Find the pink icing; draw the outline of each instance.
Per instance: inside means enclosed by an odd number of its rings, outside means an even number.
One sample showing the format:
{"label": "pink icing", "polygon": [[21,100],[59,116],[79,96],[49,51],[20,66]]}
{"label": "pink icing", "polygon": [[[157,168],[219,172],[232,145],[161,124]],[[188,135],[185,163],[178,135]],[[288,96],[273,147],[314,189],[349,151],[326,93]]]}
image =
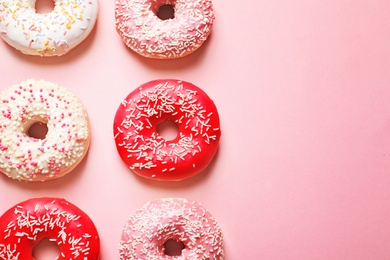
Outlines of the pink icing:
{"label": "pink icing", "polygon": [[210,213],[198,203],[179,198],[164,198],[149,202],[134,213],[124,227],[120,244],[120,260],[134,260],[143,259],[156,260],[173,259],[172,257],[165,254],[163,245],[167,240],[172,239],[183,242],[185,247],[182,251],[180,256],[175,256],[174,259],[181,260],[224,260],[223,241],[222,233],[216,221]]}
{"label": "pink icing", "polygon": [[[136,52],[146,57],[155,58],[177,58],[185,56],[191,53],[200,47],[210,34],[214,19],[214,14],[211,0],[159,0],[155,1],[147,0],[116,0],[116,8],[115,12],[117,31],[122,37],[126,45]],[[174,9],[174,19],[161,20],[156,14],[161,5],[172,5]]]}

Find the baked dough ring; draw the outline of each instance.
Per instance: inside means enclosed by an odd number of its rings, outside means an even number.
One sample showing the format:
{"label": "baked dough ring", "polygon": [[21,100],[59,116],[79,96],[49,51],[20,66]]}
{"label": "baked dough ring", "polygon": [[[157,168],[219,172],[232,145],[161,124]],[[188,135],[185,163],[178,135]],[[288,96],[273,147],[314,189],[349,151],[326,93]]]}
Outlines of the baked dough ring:
{"label": "baked dough ring", "polygon": [[[211,0],[116,0],[116,8],[115,12],[117,31],[122,37],[125,44],[140,55],[151,58],[166,59],[178,58],[183,57],[195,51],[203,44],[210,34],[215,17]],[[162,5],[171,5],[174,10],[174,18],[163,20],[156,15]]]}
{"label": "baked dough ring", "polygon": [[[120,260],[158,259],[161,260],[175,259],[180,260],[224,260],[223,239],[222,232],[214,217],[199,203],[180,198],[164,198],[148,202],[130,217],[123,230],[120,245]],[[184,248],[179,255],[171,256],[166,254],[164,243],[169,240],[173,240],[184,244]]]}
{"label": "baked dough ring", "polygon": [[35,8],[35,0],[2,0],[0,6],[0,36],[10,45],[26,54],[44,56],[59,56],[65,54],[83,41],[91,32],[97,19],[98,11],[98,4],[97,0],[54,0],[55,6],[52,12],[45,14],[36,13]]}
{"label": "baked dough ring", "polygon": [[32,253],[34,246],[38,244],[42,238],[46,238],[57,243],[60,250],[58,260],[86,259],[91,260],[98,260],[100,257],[100,239],[96,228],[94,224],[87,214],[77,207],[64,199],[47,197],[43,198],[35,198],[19,203],[5,212],[0,218],[0,259],[15,260],[33,260]]}
{"label": "baked dough ring", "polygon": [[[114,133],[117,149],[122,159],[129,167],[133,171],[139,175],[151,179],[165,181],[178,181],[194,176],[206,168],[212,160],[218,149],[221,132],[218,112],[214,103],[205,92],[196,86],[188,82],[177,80],[166,79],[151,81],[142,85],[129,94],[122,102],[117,111],[114,122]],[[173,140],[167,140],[158,133],[157,126],[167,121],[173,122],[178,128],[178,134]]]}
{"label": "baked dough ring", "polygon": [[[47,81],[31,79],[9,87],[0,94],[0,170],[10,178],[27,181],[43,181],[61,177],[73,170],[84,157],[88,149],[90,141],[90,133],[89,122],[86,110],[78,97],[67,89]],[[47,125],[48,131],[44,139],[29,137],[28,130],[33,123],[43,123]]]}

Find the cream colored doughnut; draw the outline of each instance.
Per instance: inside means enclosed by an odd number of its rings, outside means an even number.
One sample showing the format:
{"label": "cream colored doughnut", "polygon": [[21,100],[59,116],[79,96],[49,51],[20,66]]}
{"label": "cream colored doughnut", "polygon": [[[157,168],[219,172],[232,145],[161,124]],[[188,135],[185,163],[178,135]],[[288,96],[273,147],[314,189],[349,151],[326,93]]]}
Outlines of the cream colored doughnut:
{"label": "cream colored doughnut", "polygon": [[[141,259],[156,260],[172,259],[181,260],[223,260],[224,256],[222,231],[213,216],[199,203],[180,198],[164,198],[148,202],[134,213],[124,227],[120,243],[120,260],[137,260]],[[170,240],[175,240],[183,243],[184,247],[180,255],[171,256],[166,254],[164,244]]]}
{"label": "cream colored doughnut", "polygon": [[[0,95],[0,171],[6,174],[9,178],[28,181],[42,181],[61,177],[73,170],[86,154],[90,141],[90,131],[87,113],[83,105],[75,95],[65,88],[47,81],[30,79],[19,84],[14,85],[4,91]],[[48,131],[44,139],[33,138],[28,135],[28,131],[31,125],[40,121],[47,125]]]}
{"label": "cream colored doughnut", "polygon": [[36,13],[35,8],[35,0],[2,0],[0,6],[0,36],[10,45],[26,54],[44,56],[59,56],[65,54],[83,41],[90,33],[94,26],[98,12],[98,4],[97,0],[54,0],[55,6],[52,12],[45,14]]}
{"label": "cream colored doughnut", "polygon": [[[146,57],[165,59],[182,57],[187,55],[198,49],[209,36],[213,23],[215,17],[211,0],[116,0],[116,9],[115,13],[117,30],[122,37],[126,45],[136,52]],[[171,5],[174,10],[174,18],[163,20],[157,16],[157,12],[162,5]]]}

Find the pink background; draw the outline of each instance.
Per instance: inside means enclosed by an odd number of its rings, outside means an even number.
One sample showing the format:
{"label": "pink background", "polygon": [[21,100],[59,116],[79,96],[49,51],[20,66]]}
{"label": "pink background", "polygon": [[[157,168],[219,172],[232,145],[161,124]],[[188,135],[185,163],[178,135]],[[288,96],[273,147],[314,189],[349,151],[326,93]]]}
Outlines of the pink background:
{"label": "pink background", "polygon": [[[386,0],[310,0],[242,1],[214,0],[216,19],[211,36],[201,48],[190,56],[177,60],[154,60],[143,58],[125,47],[115,29],[114,18],[114,1],[101,0],[98,22],[89,38],[68,54],[58,58],[27,57],[0,41],[0,60],[1,90],[28,78],[49,80],[69,88],[82,99],[89,113],[92,130],[92,142],[88,155],[74,172],[61,179],[44,183],[22,183],[0,176],[0,214],[18,202],[32,197],[47,196],[63,197],[80,207],[93,219],[100,233],[102,259],[118,259],[118,246],[121,229],[130,215],[149,200],[167,196],[182,197],[202,203],[217,219],[224,233],[226,260],[245,259],[390,259],[390,253],[390,18],[390,2]],[[205,90],[216,104],[220,114],[222,135],[219,153],[205,172],[191,179],[177,183],[154,182],[138,177],[127,169],[116,152],[112,129],[113,118],[121,100],[131,91],[142,83],[158,78],[174,78],[189,81]]]}

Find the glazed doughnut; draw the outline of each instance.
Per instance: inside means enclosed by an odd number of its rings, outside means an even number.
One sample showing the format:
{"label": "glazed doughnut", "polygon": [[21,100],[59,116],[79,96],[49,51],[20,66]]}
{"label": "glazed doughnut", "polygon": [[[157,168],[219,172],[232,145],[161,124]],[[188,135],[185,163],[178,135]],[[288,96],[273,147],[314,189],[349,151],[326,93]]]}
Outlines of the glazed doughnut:
{"label": "glazed doughnut", "polygon": [[4,41],[18,50],[26,54],[44,56],[59,56],[65,54],[83,41],[91,32],[97,19],[98,9],[98,4],[97,0],[54,0],[55,4],[53,12],[45,14],[40,14],[35,12],[35,0],[3,0],[0,5],[0,35]]}
{"label": "glazed doughnut", "polygon": [[[137,174],[144,177],[157,180],[182,180],[194,176],[206,168],[216,153],[218,148],[221,133],[218,113],[214,103],[203,90],[188,82],[168,79],[151,81],[142,85],[130,93],[118,108],[114,121],[114,134],[118,152],[124,162]],[[166,140],[157,131],[157,126],[167,121],[174,122],[178,128],[178,135],[172,140]]]}
{"label": "glazed doughnut", "polygon": [[[122,38],[126,45],[139,54],[146,57],[165,59],[183,57],[193,52],[201,46],[210,34],[213,23],[215,17],[211,0],[134,0],[130,1],[126,0],[116,0],[115,14],[117,31]],[[173,7],[174,11],[174,18],[163,20],[157,16],[160,6],[169,5]]]}
{"label": "glazed doughnut", "polygon": [[32,253],[34,246],[38,244],[41,239],[46,238],[56,243],[59,247],[60,253],[58,260],[68,260],[79,259],[98,260],[100,256],[100,242],[97,230],[94,224],[87,214],[74,205],[64,199],[56,198],[33,198],[18,204],[6,211],[0,218],[0,259],[15,260],[33,260]]}
{"label": "glazed doughnut", "polygon": [[[0,93],[0,171],[6,174],[10,178],[27,181],[42,181],[61,177],[73,170],[84,157],[88,149],[90,141],[90,132],[87,112],[79,99],[71,92],[65,88],[50,82],[30,79],[14,85]],[[36,123],[47,124],[47,135],[42,139],[32,137],[28,134],[29,128]]]}
{"label": "glazed doughnut", "polygon": [[[133,214],[125,225],[122,233],[119,250],[121,260],[155,259],[202,260],[224,260],[223,242],[223,238],[221,230],[213,216],[197,202],[191,202],[185,199],[177,198],[165,198],[149,202]],[[170,256],[165,253],[164,243],[170,240],[174,240],[184,244],[184,248],[180,255]]]}

